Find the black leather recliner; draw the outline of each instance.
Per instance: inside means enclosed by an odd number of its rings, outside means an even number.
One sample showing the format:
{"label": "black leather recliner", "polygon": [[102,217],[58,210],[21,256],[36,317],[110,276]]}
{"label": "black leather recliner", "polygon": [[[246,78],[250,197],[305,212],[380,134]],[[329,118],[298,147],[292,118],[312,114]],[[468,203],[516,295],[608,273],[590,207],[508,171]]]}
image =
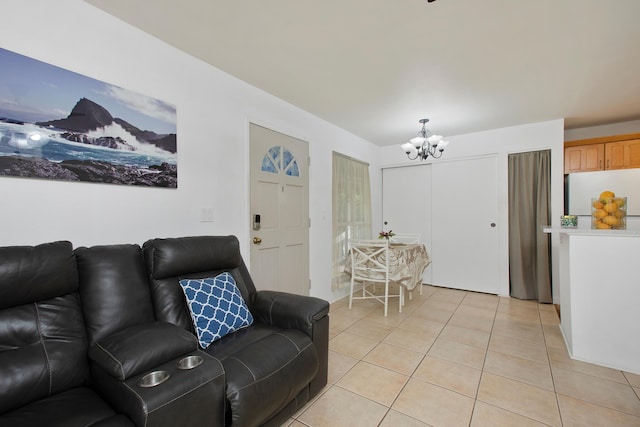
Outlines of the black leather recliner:
{"label": "black leather recliner", "polygon": [[[73,249],[70,242],[57,242],[34,246],[0,247],[0,426],[161,426],[243,426],[280,425],[327,384],[329,304],[320,299],[270,291],[257,291],[242,259],[235,236],[206,236],[149,240],[142,248],[137,245],[112,245]],[[254,318],[253,325],[230,334],[215,342],[204,351],[198,348],[189,311],[178,281],[183,278],[204,278],[227,272],[232,275]],[[150,374],[164,371],[166,381],[154,387],[141,387],[140,382]],[[201,361],[197,367],[183,365],[184,359]]]}
{"label": "black leather recliner", "polygon": [[[120,412],[128,414],[138,426],[220,426],[224,415],[224,374],[221,362],[197,349],[197,341],[194,335],[172,324],[156,321],[140,246],[134,244],[79,247],[75,250],[80,280],[80,297],[88,333],[92,380],[108,402]],[[139,387],[142,377],[159,371],[169,374],[167,381],[154,387]],[[183,358],[197,355],[202,363],[194,369],[180,369],[178,364]]]}
{"label": "black leather recliner", "polygon": [[54,242],[33,247],[23,246],[0,248],[0,426],[134,426],[127,417],[120,415],[102,399],[96,391],[89,387],[90,373],[87,355],[88,342],[78,295],[78,276],[71,242]]}
{"label": "black leather recliner", "polygon": [[279,425],[293,414],[326,385],[328,360],[329,303],[321,299],[271,291],[257,291],[241,257],[238,240],[233,236],[203,236],[152,240],[143,244],[143,252],[150,283],[156,318],[193,332],[193,325],[183,293],[178,283],[180,279],[212,277],[226,271],[231,274],[254,318],[254,324],[226,336],[210,345],[205,351],[222,362],[225,371],[226,389],[225,410],[226,425],[242,426]]}

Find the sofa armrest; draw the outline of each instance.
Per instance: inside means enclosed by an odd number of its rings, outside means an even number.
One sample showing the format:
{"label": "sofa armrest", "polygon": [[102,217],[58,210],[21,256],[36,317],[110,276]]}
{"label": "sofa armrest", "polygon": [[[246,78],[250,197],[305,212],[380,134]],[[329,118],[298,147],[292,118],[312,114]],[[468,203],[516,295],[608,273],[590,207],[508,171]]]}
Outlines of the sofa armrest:
{"label": "sofa armrest", "polygon": [[118,332],[100,340],[89,349],[89,358],[99,367],[117,380],[123,381],[142,372],[150,370],[170,360],[197,350],[197,340],[195,336],[187,331],[174,325],[163,322],[153,322],[134,326]]}
{"label": "sofa armrest", "polygon": [[[225,425],[225,375],[223,366],[218,359],[200,350],[196,350],[160,365],[153,367],[152,371],[160,371],[166,374],[167,379],[154,386],[144,384],[143,380],[150,372],[144,372],[134,375],[123,381],[119,380],[96,364],[92,365],[92,385],[113,408],[129,417],[138,427],[217,427]],[[181,363],[187,357],[198,357],[201,363],[195,366],[186,366]]]}
{"label": "sofa armrest", "polygon": [[306,333],[313,339],[313,327],[315,323],[327,315],[329,311],[329,302],[318,298],[287,293],[275,291],[258,291],[253,302],[253,310],[252,314],[262,322],[271,325],[287,329],[297,329]]}
{"label": "sofa armrest", "polygon": [[252,304],[252,313],[255,318],[264,323],[286,329],[297,329],[306,333],[311,339],[316,350],[319,363],[318,372],[309,387],[310,397],[317,395],[327,383],[328,377],[329,305],[327,301],[318,298],[273,291],[258,291]]}

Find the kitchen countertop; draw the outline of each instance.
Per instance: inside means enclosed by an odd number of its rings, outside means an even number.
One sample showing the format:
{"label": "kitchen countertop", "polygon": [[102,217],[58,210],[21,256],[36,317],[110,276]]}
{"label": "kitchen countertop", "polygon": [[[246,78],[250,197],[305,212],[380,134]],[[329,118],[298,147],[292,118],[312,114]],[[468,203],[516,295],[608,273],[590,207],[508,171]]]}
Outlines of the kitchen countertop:
{"label": "kitchen countertop", "polygon": [[588,236],[605,236],[612,237],[616,236],[633,237],[640,237],[640,230],[633,229],[631,230],[604,230],[581,228],[572,228],[550,227],[544,227],[543,230],[546,233],[562,233],[571,235]]}

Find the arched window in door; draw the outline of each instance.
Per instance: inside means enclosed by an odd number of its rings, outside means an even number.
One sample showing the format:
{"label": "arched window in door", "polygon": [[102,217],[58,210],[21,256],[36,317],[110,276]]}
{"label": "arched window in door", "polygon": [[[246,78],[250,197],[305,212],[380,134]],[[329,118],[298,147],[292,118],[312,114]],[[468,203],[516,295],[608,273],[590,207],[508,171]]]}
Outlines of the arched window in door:
{"label": "arched window in door", "polygon": [[264,156],[262,162],[261,170],[264,172],[275,173],[283,173],[288,176],[299,177],[300,174],[297,162],[292,153],[287,149],[282,146],[275,146],[270,148]]}

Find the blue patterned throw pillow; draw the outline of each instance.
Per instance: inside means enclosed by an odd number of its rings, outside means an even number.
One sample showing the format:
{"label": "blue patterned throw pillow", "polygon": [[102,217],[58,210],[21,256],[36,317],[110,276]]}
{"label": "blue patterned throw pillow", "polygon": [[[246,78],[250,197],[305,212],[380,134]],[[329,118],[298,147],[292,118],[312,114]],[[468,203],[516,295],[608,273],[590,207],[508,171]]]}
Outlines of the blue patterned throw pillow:
{"label": "blue patterned throw pillow", "polygon": [[253,318],[245,303],[233,277],[228,273],[223,273],[213,278],[195,279],[184,279],[179,282],[185,295],[192,317],[200,345],[203,349],[208,347],[212,342],[221,338],[227,334],[252,324]]}

